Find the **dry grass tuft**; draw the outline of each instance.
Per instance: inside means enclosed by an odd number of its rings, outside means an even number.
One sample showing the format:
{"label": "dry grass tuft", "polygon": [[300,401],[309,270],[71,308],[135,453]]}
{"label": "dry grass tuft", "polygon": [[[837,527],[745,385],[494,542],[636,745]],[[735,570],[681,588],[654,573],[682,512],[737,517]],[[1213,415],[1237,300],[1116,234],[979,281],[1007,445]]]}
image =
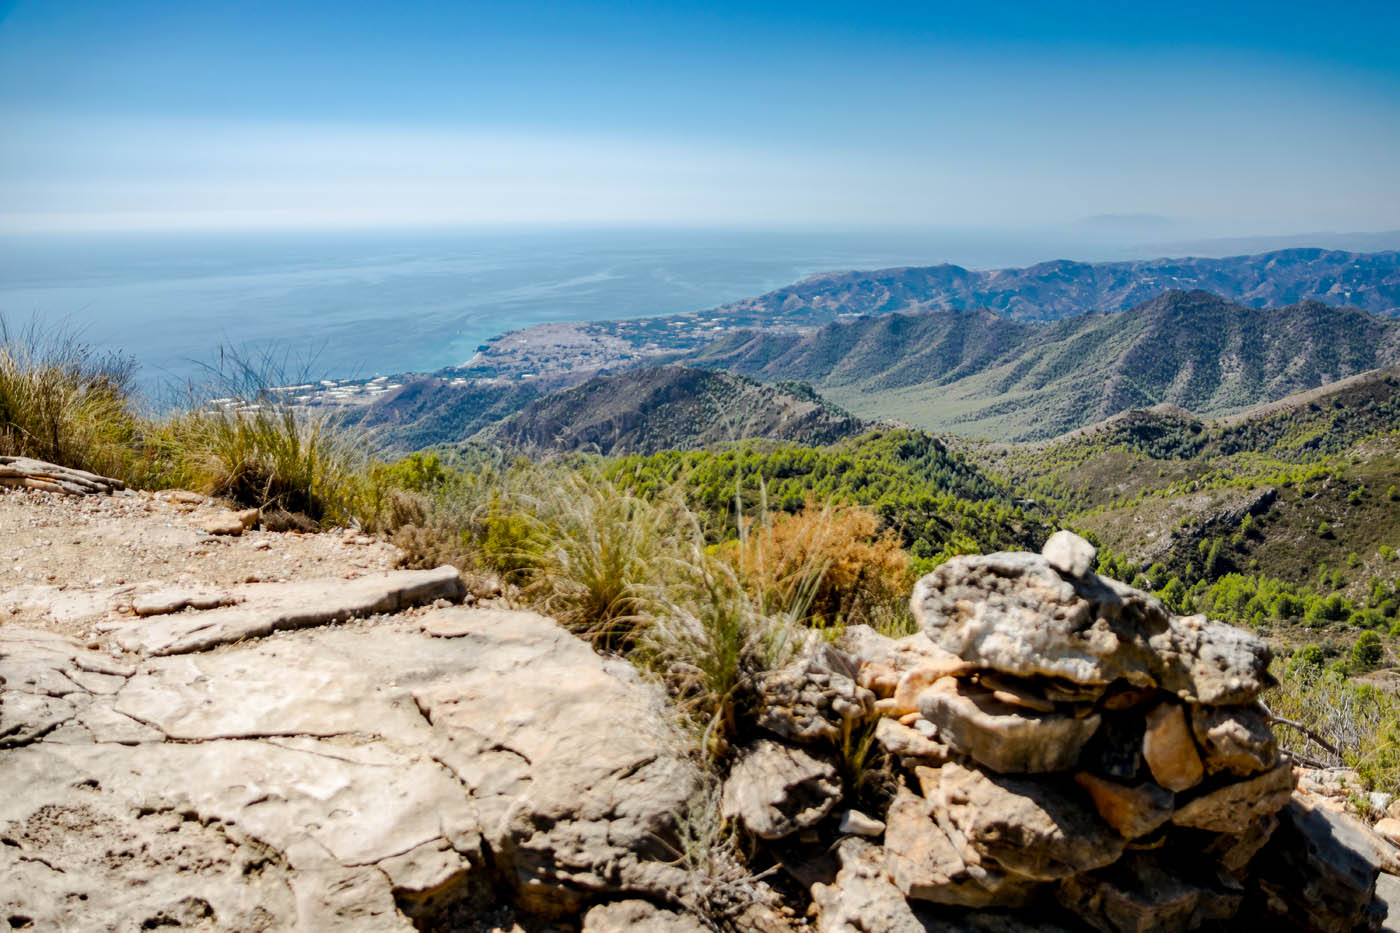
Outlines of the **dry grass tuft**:
{"label": "dry grass tuft", "polygon": [[819,626],[870,624],[883,630],[902,631],[907,628],[905,600],[913,581],[910,560],[893,531],[878,532],[880,521],[872,512],[856,506],[820,507],[809,501],[805,509],[795,514],[781,514],[771,522],[761,519],[746,528],[746,534],[721,548],[721,554],[745,582],[746,588],[765,607],[782,610],[804,601],[808,621]]}
{"label": "dry grass tuft", "polygon": [[118,356],[98,354],[70,332],[46,330],[36,322],[16,331],[0,316],[0,454],[21,455],[131,481],[139,478],[133,464],[140,426],[132,406],[132,362]]}

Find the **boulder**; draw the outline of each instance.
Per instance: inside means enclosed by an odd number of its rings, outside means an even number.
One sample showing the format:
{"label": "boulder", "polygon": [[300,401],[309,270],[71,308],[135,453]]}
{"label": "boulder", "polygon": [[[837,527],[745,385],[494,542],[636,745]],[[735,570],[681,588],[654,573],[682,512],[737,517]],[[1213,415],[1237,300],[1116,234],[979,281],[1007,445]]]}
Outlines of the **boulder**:
{"label": "boulder", "polygon": [[1232,707],[1218,708],[1197,706],[1191,712],[1192,730],[1201,751],[1206,772],[1212,774],[1224,771],[1239,776],[1248,776],[1274,767],[1278,760],[1278,746],[1268,719],[1258,708]]}
{"label": "boulder", "polygon": [[1271,654],[1263,642],[1251,633],[1200,617],[1176,618],[1151,596],[1126,585],[1091,573],[1079,578],[1063,576],[1045,557],[1024,552],[955,557],[918,581],[910,603],[923,631],[941,648],[976,666],[1021,677],[1053,676],[1100,690],[1119,680],[1138,687],[1160,687],[1192,703],[1231,705],[1249,703],[1271,682],[1267,669]]}
{"label": "boulder", "polygon": [[900,891],[908,898],[938,904],[964,907],[1019,906],[1029,900],[1038,886],[1023,879],[1012,878],[1003,873],[980,872],[974,877],[951,840],[931,817],[928,801],[901,788],[888,809],[884,848],[888,858],[889,874]]}
{"label": "boulder", "polygon": [[1279,813],[1279,826],[1269,844],[1260,851],[1251,866],[1251,885],[1257,892],[1258,910],[1271,913],[1284,929],[1310,930],[1326,933],[1379,930],[1383,919],[1373,907],[1381,863],[1365,835],[1365,829],[1348,817],[1297,796]]}
{"label": "boulder", "polygon": [[919,696],[919,709],[923,716],[936,727],[939,737],[955,752],[969,756],[979,763],[1000,773],[1045,772],[1065,770],[1073,767],[1086,743],[1092,738],[1100,723],[1097,713],[1079,718],[1067,714],[1039,713],[1003,702],[982,686],[946,678]]}
{"label": "boulder", "polygon": [[1088,541],[1070,531],[1060,530],[1050,537],[1042,549],[1041,553],[1051,567],[1062,574],[1075,578],[1082,578],[1088,575],[1093,566],[1097,551]]}
{"label": "boulder", "polygon": [[801,743],[821,741],[839,742],[844,729],[875,714],[875,695],[858,684],[859,664],[855,659],[826,642],[816,638],[796,661],[781,669],[762,673],[755,678],[758,725],[782,738]]}
{"label": "boulder", "polygon": [[725,819],[737,819],[751,832],[763,839],[778,839],[821,822],[841,799],[841,785],[834,766],[802,750],[764,739],[743,750],[724,785],[722,811]]}
{"label": "boulder", "polygon": [[1089,806],[1047,782],[993,774],[952,763],[944,765],[935,803],[972,848],[1009,871],[1029,879],[1052,881],[1099,868],[1116,861],[1124,851],[1124,839]]}

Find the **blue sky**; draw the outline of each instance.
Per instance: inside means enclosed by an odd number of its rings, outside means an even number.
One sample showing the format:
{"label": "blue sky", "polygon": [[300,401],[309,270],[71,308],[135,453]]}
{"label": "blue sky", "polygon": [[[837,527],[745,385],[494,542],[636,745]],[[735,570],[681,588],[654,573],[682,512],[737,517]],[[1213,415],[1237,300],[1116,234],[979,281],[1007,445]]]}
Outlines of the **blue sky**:
{"label": "blue sky", "polygon": [[611,224],[843,228],[895,226],[1053,227],[1100,214],[1160,214],[1182,236],[1400,228],[1400,4],[1188,3],[1162,4],[586,3],[0,2],[0,230]]}

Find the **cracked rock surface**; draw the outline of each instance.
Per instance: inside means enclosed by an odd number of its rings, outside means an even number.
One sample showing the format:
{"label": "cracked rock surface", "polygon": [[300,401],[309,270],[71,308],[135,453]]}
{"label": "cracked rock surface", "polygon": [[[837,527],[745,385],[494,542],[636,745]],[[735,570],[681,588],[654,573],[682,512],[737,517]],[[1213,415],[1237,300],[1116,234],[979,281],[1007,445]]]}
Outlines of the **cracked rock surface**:
{"label": "cracked rock surface", "polygon": [[[351,586],[344,581],[292,585],[317,589],[316,617],[295,630],[257,639],[235,625],[220,629],[238,606],[155,616],[128,624],[151,637],[133,639],[134,653],[96,652],[61,634],[13,625],[0,626],[0,918],[37,929],[134,930],[166,926],[240,930],[403,930],[457,923],[508,890],[517,905],[539,915],[577,914],[592,901],[636,894],[662,900],[679,884],[666,843],[697,779],[673,735],[660,697],[625,668],[600,657],[549,619],[528,612],[452,607],[385,615],[351,625],[329,625],[346,614],[332,610],[357,600],[361,613],[396,611],[461,589],[453,571],[403,572]],[[230,637],[170,642],[161,626],[171,619]]]}

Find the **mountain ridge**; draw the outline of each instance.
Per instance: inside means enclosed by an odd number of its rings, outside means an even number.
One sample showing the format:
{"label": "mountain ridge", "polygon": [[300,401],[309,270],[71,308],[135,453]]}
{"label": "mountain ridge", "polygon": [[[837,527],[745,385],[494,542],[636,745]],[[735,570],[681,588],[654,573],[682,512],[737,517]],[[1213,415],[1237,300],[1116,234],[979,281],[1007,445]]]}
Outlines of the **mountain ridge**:
{"label": "mountain ridge", "polygon": [[450,371],[459,376],[494,378],[565,374],[635,365],[670,355],[692,353],[712,341],[745,330],[804,333],[834,322],[871,314],[983,308],[1013,320],[1047,323],[1088,313],[1110,313],[1125,310],[1168,290],[1207,290],[1250,307],[1280,306],[1312,299],[1330,306],[1352,306],[1384,316],[1400,316],[1400,251],[1362,253],[1314,248],[1292,248],[1251,255],[1212,259],[1186,257],[1094,263],[1056,260],[1026,267],[977,271],[954,265],[910,266],[879,270],[821,273],[775,290],[703,311],[649,318],[541,325],[500,335],[483,345],[471,361]]}
{"label": "mountain ridge", "polygon": [[1400,313],[1400,251],[1365,254],[1315,248],[1291,248],[1253,255],[1215,259],[1191,257],[1094,263],[1060,259],[1024,267],[978,271],[951,264],[817,274],[772,292],[720,306],[719,312],[763,310],[771,314],[791,314],[801,306],[839,308],[840,313],[873,313],[900,310],[963,310],[982,308],[1020,320],[1051,321],[1085,313],[1122,311],[1167,290],[1207,290],[1255,308],[1329,297],[1328,304],[1353,306],[1388,316]]}
{"label": "mountain ridge", "polygon": [[[987,312],[928,311],[917,314],[872,315],[830,324],[806,336],[755,334],[725,338],[684,361],[734,371],[757,378],[801,378],[858,416],[892,418],[935,431],[979,433],[1005,440],[1043,440],[1127,410],[1171,402],[1199,415],[1223,415],[1400,361],[1400,323],[1357,310],[1308,301],[1280,308],[1254,309],[1202,291],[1171,291],[1122,313],[1084,315],[1047,325],[1010,321]],[[892,334],[927,343],[894,353]],[[880,358],[884,367],[872,371],[867,362]]]}
{"label": "mountain ridge", "polygon": [[480,430],[472,439],[524,450],[587,451],[609,455],[648,454],[663,450],[688,450],[738,440],[763,439],[822,445],[863,433],[873,426],[831,405],[804,385],[793,383],[766,384],[733,373],[670,365],[597,376],[580,385],[539,397],[521,410]]}

